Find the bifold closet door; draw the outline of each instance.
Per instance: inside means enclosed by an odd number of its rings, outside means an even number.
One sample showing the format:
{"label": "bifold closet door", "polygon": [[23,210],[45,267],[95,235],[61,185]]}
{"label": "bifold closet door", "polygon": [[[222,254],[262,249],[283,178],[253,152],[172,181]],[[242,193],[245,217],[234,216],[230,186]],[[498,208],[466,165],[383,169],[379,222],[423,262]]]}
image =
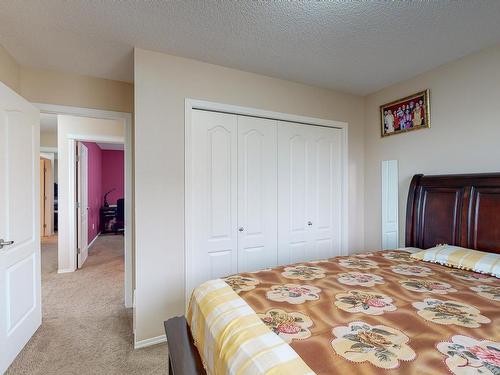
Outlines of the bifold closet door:
{"label": "bifold closet door", "polygon": [[341,133],[339,129],[284,122],[279,121],[278,126],[278,252],[278,264],[285,264],[322,259],[335,256],[341,254],[341,223],[340,219],[341,207],[341,154],[342,150]]}
{"label": "bifold closet door", "polygon": [[270,267],[277,266],[277,121],[252,117],[238,116],[238,272],[248,272]]}
{"label": "bifold closet door", "polygon": [[192,110],[191,144],[191,209],[192,253],[190,261],[190,284],[194,287],[200,284],[204,281],[237,273],[237,137],[238,127],[236,115],[227,114],[197,110]]}

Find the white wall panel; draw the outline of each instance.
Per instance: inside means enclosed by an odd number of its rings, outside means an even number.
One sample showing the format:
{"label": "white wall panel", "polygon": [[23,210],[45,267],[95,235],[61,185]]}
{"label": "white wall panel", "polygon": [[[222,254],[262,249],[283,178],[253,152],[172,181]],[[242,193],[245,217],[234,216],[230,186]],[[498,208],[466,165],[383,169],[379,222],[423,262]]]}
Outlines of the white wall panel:
{"label": "white wall panel", "polygon": [[382,249],[396,249],[399,245],[398,204],[398,160],[384,160],[381,167],[382,187]]}

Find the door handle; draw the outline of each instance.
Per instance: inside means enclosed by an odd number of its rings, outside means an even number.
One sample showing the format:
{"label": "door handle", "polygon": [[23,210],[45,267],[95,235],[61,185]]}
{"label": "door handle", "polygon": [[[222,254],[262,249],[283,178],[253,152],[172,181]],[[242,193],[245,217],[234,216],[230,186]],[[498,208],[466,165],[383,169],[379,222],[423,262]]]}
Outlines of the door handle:
{"label": "door handle", "polygon": [[4,246],[8,246],[14,244],[14,241],[7,241],[3,239],[0,239],[0,249],[3,249]]}
{"label": "door handle", "polygon": [[241,232],[245,231],[244,230],[244,228],[243,227],[239,227],[238,231]]}

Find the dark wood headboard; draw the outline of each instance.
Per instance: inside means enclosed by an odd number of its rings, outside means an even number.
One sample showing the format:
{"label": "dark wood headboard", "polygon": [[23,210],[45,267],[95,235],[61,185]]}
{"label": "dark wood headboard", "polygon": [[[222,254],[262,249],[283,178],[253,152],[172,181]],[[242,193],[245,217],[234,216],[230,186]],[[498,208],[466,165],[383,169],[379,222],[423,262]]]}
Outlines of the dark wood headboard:
{"label": "dark wood headboard", "polygon": [[406,246],[416,247],[425,249],[440,244],[447,244],[496,253],[500,253],[500,173],[488,174],[438,175],[433,176],[415,175],[411,182],[408,195],[406,219]]}

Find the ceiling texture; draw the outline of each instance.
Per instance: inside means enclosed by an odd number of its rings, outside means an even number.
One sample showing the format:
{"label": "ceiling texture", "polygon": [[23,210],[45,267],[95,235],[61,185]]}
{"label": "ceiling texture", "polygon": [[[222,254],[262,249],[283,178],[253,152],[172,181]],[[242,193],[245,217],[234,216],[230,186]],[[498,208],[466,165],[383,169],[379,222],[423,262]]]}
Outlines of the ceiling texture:
{"label": "ceiling texture", "polygon": [[483,48],[500,43],[500,0],[382,1],[361,2],[327,1],[193,1],[83,0],[75,1],[53,0],[1,0],[0,5],[0,43],[23,65],[64,71],[124,81],[133,81],[133,46],[158,51],[261,74],[362,95],[367,94]]}

